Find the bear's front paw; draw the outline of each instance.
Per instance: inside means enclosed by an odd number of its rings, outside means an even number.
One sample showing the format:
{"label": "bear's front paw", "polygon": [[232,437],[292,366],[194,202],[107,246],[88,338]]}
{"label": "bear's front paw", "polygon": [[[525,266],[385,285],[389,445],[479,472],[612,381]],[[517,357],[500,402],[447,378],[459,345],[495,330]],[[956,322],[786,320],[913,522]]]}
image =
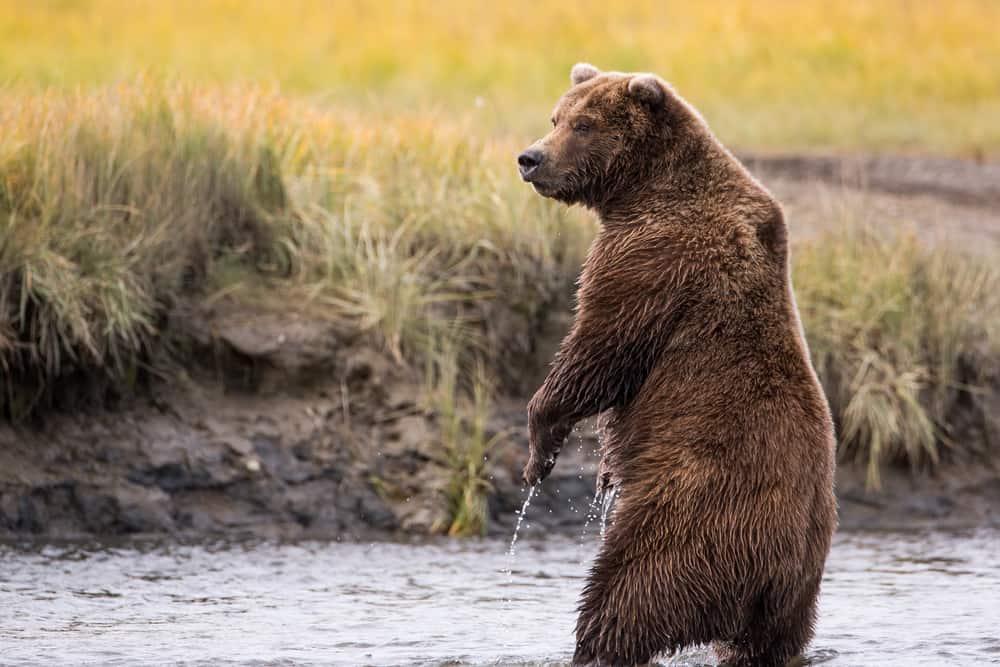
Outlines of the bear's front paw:
{"label": "bear's front paw", "polygon": [[556,455],[538,456],[533,453],[530,457],[523,471],[523,480],[530,488],[539,483],[547,477],[555,465]]}

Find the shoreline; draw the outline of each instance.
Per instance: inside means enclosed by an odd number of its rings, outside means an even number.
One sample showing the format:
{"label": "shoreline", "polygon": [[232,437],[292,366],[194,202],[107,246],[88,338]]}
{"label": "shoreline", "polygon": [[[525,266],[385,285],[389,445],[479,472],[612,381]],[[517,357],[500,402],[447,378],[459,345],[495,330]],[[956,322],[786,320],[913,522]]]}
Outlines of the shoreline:
{"label": "shoreline", "polygon": [[[135,535],[157,535],[177,540],[234,537],[290,539],[414,539],[442,533],[448,468],[440,453],[438,416],[419,407],[421,383],[408,381],[390,362],[364,347],[347,346],[327,365],[333,377],[328,381],[305,380],[289,390],[289,369],[260,365],[263,393],[246,393],[218,380],[194,382],[185,387],[153,386],[149,397],[135,397],[126,406],[83,413],[49,415],[41,426],[0,425],[0,540],[86,539]],[[866,467],[840,463],[836,480],[841,530],[962,529],[1000,525],[1000,471],[973,462],[942,464],[932,475],[890,466],[882,469],[882,490],[866,489]],[[572,434],[553,472],[533,498],[527,522],[536,530],[566,535],[580,534],[595,490],[597,436],[585,425]],[[488,452],[488,537],[509,537],[526,495],[518,476],[528,452],[523,398],[502,400],[488,425],[489,434],[508,432],[510,436]],[[345,409],[340,399],[344,387],[357,399]]]}

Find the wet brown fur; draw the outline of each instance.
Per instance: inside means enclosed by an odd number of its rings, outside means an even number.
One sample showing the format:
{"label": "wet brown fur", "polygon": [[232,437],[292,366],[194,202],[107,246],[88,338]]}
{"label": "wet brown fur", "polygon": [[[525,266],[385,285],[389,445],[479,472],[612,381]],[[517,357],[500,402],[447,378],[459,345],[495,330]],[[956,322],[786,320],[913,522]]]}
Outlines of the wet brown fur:
{"label": "wet brown fur", "polygon": [[531,455],[524,476],[532,484],[546,476],[575,422],[603,412],[606,425],[603,468],[619,492],[613,519],[582,596],[574,664],[624,665],[645,663],[659,653],[712,642],[724,666],[779,666],[800,653],[812,636],[819,586],[835,523],[833,425],[827,403],[810,362],[790,284],[786,226],[779,203],[716,140],[698,114],[658,78],[648,75],[629,87],[636,74],[599,74],[577,67],[573,78],[580,80],[556,105],[553,131],[535,145],[546,158],[530,179],[541,194],[594,209],[602,223],[580,277],[576,318],[544,383],[528,405]]}

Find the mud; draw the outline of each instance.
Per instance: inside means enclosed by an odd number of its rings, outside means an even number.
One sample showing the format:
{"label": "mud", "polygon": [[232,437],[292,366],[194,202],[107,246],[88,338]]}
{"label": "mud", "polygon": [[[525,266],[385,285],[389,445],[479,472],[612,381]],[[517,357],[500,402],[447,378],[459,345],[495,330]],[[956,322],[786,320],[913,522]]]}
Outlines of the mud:
{"label": "mud", "polygon": [[1000,248],[1000,164],[985,164],[940,158],[863,157],[742,156],[746,163],[777,196],[785,208],[793,241],[806,239],[849,221],[859,221],[878,226],[901,223],[931,242],[948,242],[974,253],[988,253]]}
{"label": "mud", "polygon": [[1000,204],[1000,163],[925,156],[880,155],[831,156],[792,154],[739,154],[740,159],[765,182],[775,179],[782,179],[800,182],[820,182],[843,187],[895,195],[901,198],[927,197],[955,205],[994,209]]}
{"label": "mud", "polygon": [[336,535],[396,528],[396,518],[366,478],[362,440],[349,425],[376,422],[385,389],[377,378],[386,362],[353,344],[323,322],[274,317],[271,312],[234,314],[225,310],[216,314],[185,314],[205,330],[198,374],[153,384],[148,393],[116,409],[48,415],[34,424],[0,425],[0,531],[58,536],[93,534],[251,531],[256,533],[315,530]]}
{"label": "mud", "polygon": [[[423,535],[442,526],[447,464],[442,455],[437,417],[421,397],[421,378],[371,348],[364,337],[314,316],[247,307],[224,299],[208,308],[173,313],[188,327],[191,362],[170,380],[154,380],[146,390],[110,408],[51,412],[32,424],[0,424],[0,537],[66,537],[133,533],[310,536],[348,539],[388,533]],[[1000,247],[1000,165],[932,159],[751,156],[746,161],[786,204],[794,242],[849,214],[911,221],[920,233],[957,242],[975,251]],[[903,469],[887,469],[880,492],[866,488],[864,469],[841,465],[837,478],[842,527],[866,529],[1000,525],[1000,472],[980,462],[943,466],[935,475]],[[488,456],[490,532],[508,536],[526,492],[518,479],[527,449],[523,407],[572,317],[566,311],[549,318],[544,330],[519,332],[535,354],[520,372],[523,387],[498,402],[489,432],[509,434]],[[595,491],[597,435],[586,425],[572,435],[553,474],[532,502],[531,522],[557,532],[580,531]]]}

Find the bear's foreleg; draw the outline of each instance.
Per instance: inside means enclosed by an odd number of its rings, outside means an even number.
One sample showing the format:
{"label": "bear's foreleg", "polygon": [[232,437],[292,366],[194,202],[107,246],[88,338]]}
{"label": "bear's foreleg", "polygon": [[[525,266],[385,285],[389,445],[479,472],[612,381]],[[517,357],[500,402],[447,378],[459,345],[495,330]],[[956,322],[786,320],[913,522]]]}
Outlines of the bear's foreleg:
{"label": "bear's foreleg", "polygon": [[578,323],[562,344],[546,380],[528,404],[528,420],[530,459],[524,471],[525,482],[532,486],[545,478],[551,470],[567,436],[578,421],[628,403],[647,376],[655,345],[650,344],[648,350],[638,345],[624,345],[615,339],[620,333],[610,327],[599,328],[598,323]]}

